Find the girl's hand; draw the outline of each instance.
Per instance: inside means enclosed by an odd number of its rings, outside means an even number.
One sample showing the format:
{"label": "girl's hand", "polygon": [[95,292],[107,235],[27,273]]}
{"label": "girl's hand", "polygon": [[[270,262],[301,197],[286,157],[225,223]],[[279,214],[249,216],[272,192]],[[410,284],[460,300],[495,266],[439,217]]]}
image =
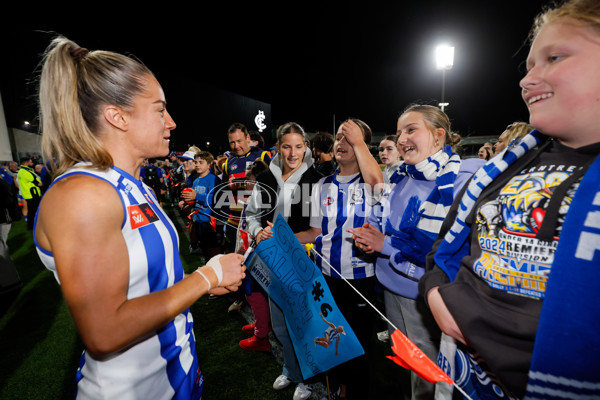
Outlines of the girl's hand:
{"label": "girl's hand", "polygon": [[358,228],[348,229],[347,231],[353,234],[352,237],[358,247],[366,253],[369,254],[376,252],[381,252],[384,244],[385,235],[376,228],[368,223],[365,223],[362,227]]}
{"label": "girl's hand", "polygon": [[273,237],[272,229],[273,225],[271,222],[267,221],[268,226],[260,231],[259,232],[256,236],[256,244],[260,243],[262,240],[266,240],[272,237]]}
{"label": "girl's hand", "polygon": [[341,132],[348,143],[353,147],[358,144],[363,143],[364,145],[364,140],[362,130],[354,121],[350,120],[344,123],[341,128]]}

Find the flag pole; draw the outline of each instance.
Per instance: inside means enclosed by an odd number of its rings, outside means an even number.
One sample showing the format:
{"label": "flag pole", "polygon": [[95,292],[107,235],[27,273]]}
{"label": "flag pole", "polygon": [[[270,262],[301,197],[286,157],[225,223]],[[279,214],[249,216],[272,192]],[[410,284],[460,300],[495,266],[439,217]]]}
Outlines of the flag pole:
{"label": "flag pole", "polygon": [[338,271],[318,252],[313,248],[311,250],[314,254],[320,257],[322,261],[323,261],[347,283],[361,298],[365,301],[390,325],[395,329],[399,329],[382,313],[359,291],[345,278],[341,275],[342,274]]}
{"label": "flag pole", "polygon": [[[341,273],[334,268],[327,260],[327,259],[318,252],[313,248],[310,250],[316,255],[320,257],[322,261],[323,261],[345,281],[349,286],[379,314],[386,322],[396,330],[399,329],[382,313],[359,291],[345,278],[343,277]],[[458,389],[465,398],[469,400],[473,400],[470,396],[452,380],[454,387]]]}

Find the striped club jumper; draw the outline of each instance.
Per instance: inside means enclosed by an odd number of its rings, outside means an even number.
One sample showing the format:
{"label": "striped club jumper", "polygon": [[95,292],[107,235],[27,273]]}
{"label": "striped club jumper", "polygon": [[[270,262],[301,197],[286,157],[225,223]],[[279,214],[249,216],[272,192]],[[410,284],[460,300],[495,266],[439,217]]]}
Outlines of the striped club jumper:
{"label": "striped club jumper", "polygon": [[[84,350],[77,373],[77,399],[200,399],[202,394],[203,378],[199,370],[191,311],[187,309],[163,327],[117,353],[101,360],[96,359]],[[54,183],[68,176],[83,174],[95,177],[111,184],[121,198],[124,214],[121,230],[129,252],[129,284],[127,294],[128,300],[168,288],[183,279],[184,272],[179,253],[179,239],[175,227],[160,206],[150,188],[126,172],[116,167],[103,171],[85,168],[85,164],[79,164],[56,179]],[[53,255],[40,247],[36,242],[37,251],[43,263],[59,280]]]}

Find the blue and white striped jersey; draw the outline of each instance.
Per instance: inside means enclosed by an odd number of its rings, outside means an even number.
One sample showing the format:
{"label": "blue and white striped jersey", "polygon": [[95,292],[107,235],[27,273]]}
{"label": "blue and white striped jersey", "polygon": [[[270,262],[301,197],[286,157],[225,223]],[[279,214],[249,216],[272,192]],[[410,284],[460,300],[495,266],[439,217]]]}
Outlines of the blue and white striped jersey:
{"label": "blue and white striped jersey", "polygon": [[324,335],[326,336],[330,343],[332,343],[337,339],[341,337],[340,331],[339,333],[337,330],[337,328],[329,326],[325,331]]}
{"label": "blue and white striped jersey", "polygon": [[[102,360],[93,359],[84,349],[77,374],[77,398],[112,399],[197,399],[201,397],[203,381],[198,365],[192,315],[188,309],[153,334],[115,355]],[[114,167],[105,171],[86,168],[79,164],[59,177],[55,181],[76,174],[84,174],[96,177],[111,184],[121,197],[124,213],[121,231],[129,252],[129,276],[128,299],[135,298],[170,287],[185,276],[179,253],[179,239],[176,229],[159,204],[150,188],[126,172]],[[58,278],[55,261],[52,254],[39,247],[36,243],[38,253],[45,266]]]}
{"label": "blue and white striped jersey", "polygon": [[323,274],[340,279],[340,275],[347,279],[359,279],[374,276],[374,257],[367,255],[355,246],[352,234],[347,232],[347,229],[361,227],[367,220],[376,202],[365,187],[364,181],[359,173],[346,176],[340,176],[336,173],[320,180],[312,193],[312,201],[313,207],[319,207],[318,212],[312,212],[310,226],[321,229],[321,234],[317,238],[315,244],[315,250],[320,253],[328,262],[322,261],[320,257],[316,257],[316,263],[321,269]]}

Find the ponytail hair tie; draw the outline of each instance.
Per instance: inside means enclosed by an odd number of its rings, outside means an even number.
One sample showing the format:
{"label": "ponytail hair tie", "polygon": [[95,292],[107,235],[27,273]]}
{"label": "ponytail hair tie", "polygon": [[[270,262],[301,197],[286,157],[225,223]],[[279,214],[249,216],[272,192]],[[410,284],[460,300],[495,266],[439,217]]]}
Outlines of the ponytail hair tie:
{"label": "ponytail hair tie", "polygon": [[89,53],[88,49],[73,45],[70,50],[70,54],[76,63],[80,61]]}

